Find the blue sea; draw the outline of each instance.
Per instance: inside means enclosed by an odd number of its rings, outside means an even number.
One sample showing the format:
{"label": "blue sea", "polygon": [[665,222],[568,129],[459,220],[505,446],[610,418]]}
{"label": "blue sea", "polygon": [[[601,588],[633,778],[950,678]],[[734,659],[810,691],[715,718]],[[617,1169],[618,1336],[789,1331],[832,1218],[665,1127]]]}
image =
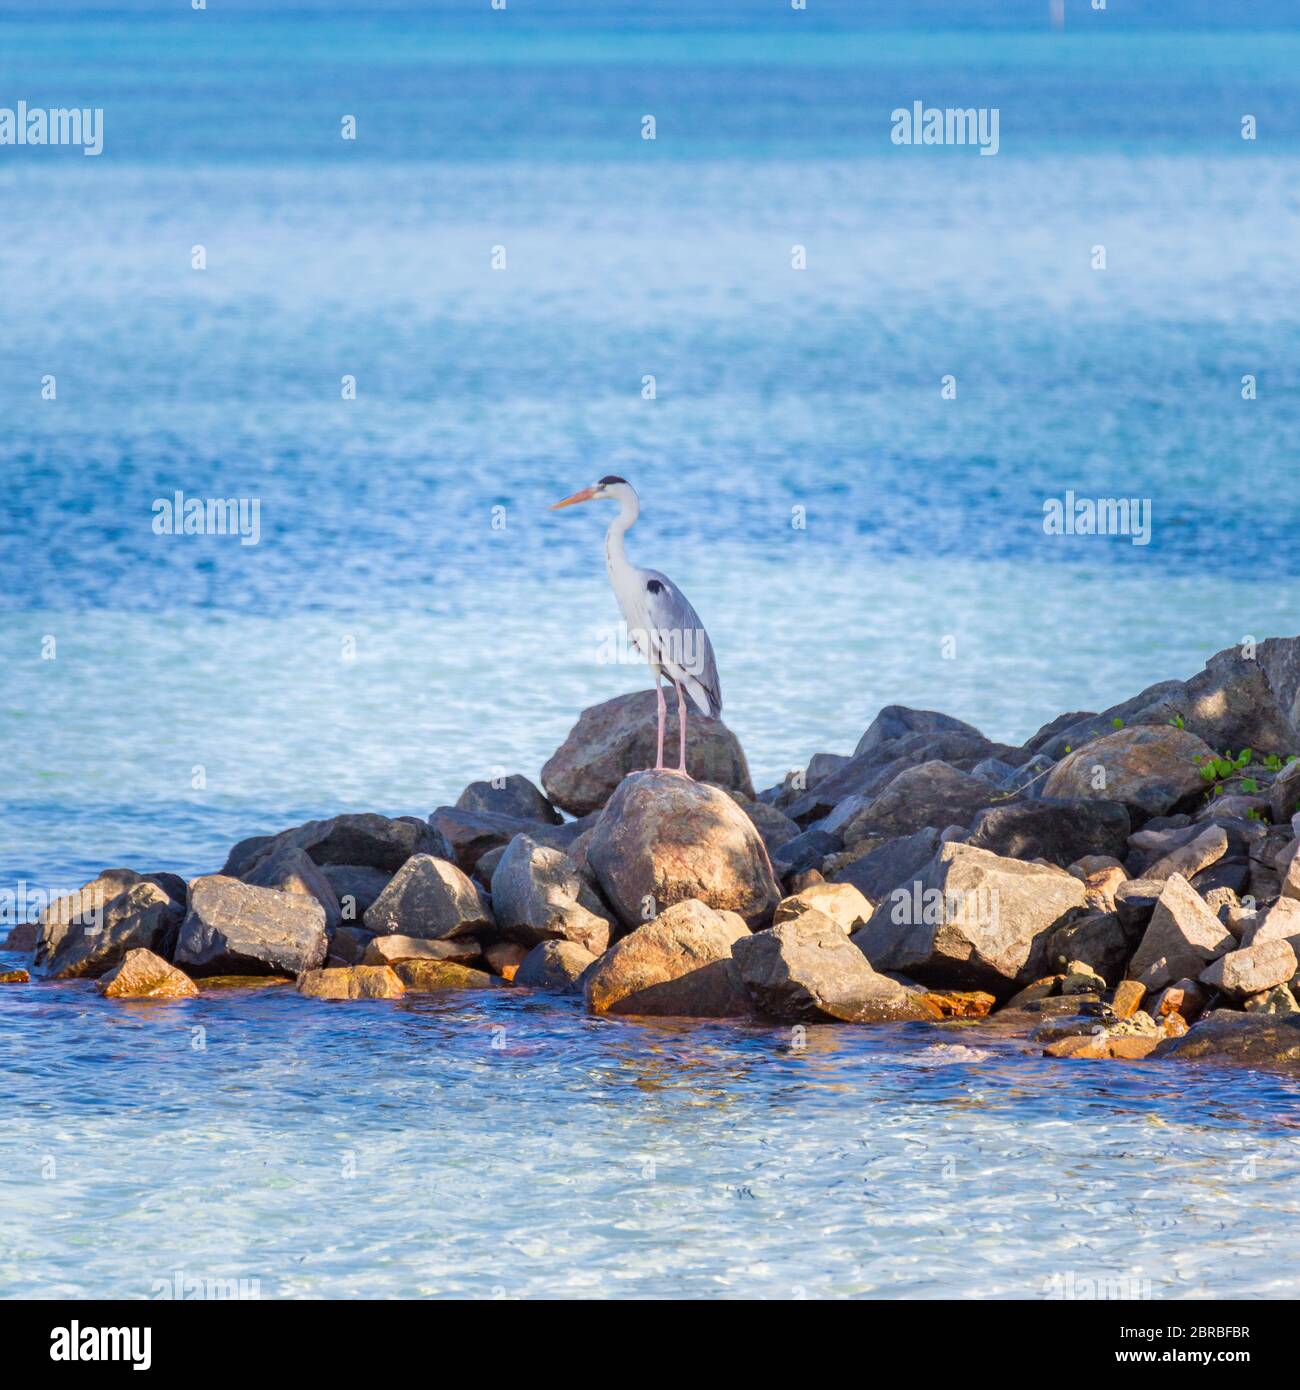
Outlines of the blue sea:
{"label": "blue sea", "polygon": [[[648,684],[645,668],[606,660],[618,617],[601,560],[603,516],[546,505],[609,472],[630,478],[643,499],[629,554],[672,575],[702,614],[718,654],[726,710],[761,788],[819,751],[848,752],[884,703],[940,708],[1016,743],[1063,710],[1102,708],[1243,638],[1300,632],[1296,442],[1300,437],[1300,14],[1281,0],[1087,4],[745,0],[366,4],[70,0],[38,7],[0,0],[0,106],[102,108],[104,149],[0,145],[0,767],[0,889],[75,887],[104,865],[211,872],[237,838],[347,809],[423,815],[496,770],[536,774],[586,705]],[[1047,1063],[971,1028],[815,1028],[801,1051],[785,1030],[589,1021],[569,1002],[514,993],[335,1008],[283,993],[111,1009],[83,986],[0,989],[0,1295],[138,1295],[183,1277],[256,1280],[261,1295],[1040,1296],[1114,1279],[1133,1296],[1296,1295],[1298,1086],[1275,1077]],[[892,143],[892,112],[915,103],[999,111],[999,151]],[[1149,507],[1150,538],[1047,534],[1043,506],[1070,493]],[[156,533],[157,508],[177,495],[256,502],[257,538]]]}

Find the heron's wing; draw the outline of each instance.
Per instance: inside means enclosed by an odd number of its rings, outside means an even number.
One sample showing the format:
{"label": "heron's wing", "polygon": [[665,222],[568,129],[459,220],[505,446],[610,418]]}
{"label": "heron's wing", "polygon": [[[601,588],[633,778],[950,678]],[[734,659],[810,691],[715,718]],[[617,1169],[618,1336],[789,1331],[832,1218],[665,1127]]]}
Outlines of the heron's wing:
{"label": "heron's wing", "polygon": [[720,683],[712,644],[697,613],[678,587],[666,575],[652,570],[642,570],[646,589],[645,600],[650,642],[654,660],[688,689],[703,712],[715,718],[719,717],[722,707]]}

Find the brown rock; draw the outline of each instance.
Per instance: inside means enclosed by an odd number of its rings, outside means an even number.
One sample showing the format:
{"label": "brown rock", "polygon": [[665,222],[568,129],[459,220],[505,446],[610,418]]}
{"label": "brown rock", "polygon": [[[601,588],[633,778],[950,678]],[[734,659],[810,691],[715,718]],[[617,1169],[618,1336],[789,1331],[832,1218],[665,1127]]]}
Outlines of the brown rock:
{"label": "brown rock", "polygon": [[1180,802],[1204,791],[1206,785],[1200,773],[1201,762],[1214,756],[1210,747],[1194,734],[1169,725],[1133,725],[1095,739],[1062,758],[1049,774],[1041,794],[1046,798],[1117,799],[1151,816],[1164,815]]}
{"label": "brown rock", "polygon": [[195,976],[235,974],[297,974],[319,967],[328,952],[324,909],[314,898],[251,885],[230,877],[217,875],[198,878],[190,886],[189,909],[180,929],[174,961]]}
{"label": "brown rock", "polygon": [[1220,825],[1211,825],[1194,838],[1171,851],[1144,870],[1143,878],[1152,881],[1166,881],[1176,873],[1189,880],[1204,869],[1217,862],[1227,853],[1229,845],[1228,835]]}
{"label": "brown rock", "polygon": [[409,992],[439,992],[445,990],[505,988],[504,982],[496,976],[449,961],[423,960],[405,960],[391,968]]}
{"label": "brown rock", "polygon": [[1114,1036],[1108,1039],[1109,1056],[1116,1059],[1133,1061],[1145,1059],[1154,1051],[1161,1041],[1161,1037],[1141,1036]]}
{"label": "brown rock", "polygon": [[[108,882],[106,874],[76,895],[84,906],[89,898],[97,905],[91,910],[53,927],[48,914],[37,954],[37,964],[45,963],[49,979],[97,978],[121,961],[128,951],[139,948],[170,955],[183,911],[165,890],[152,881],[138,878],[115,896],[99,898],[97,889]],[[53,948],[42,955],[42,948],[53,941]]]}
{"label": "brown rock", "polygon": [[1176,1014],[1190,1024],[1200,1017],[1209,999],[1208,991],[1196,981],[1182,978],[1162,991],[1152,1007],[1152,1015],[1158,1019],[1167,1018]]}
{"label": "brown rock", "polygon": [[242,878],[247,883],[288,893],[296,893],[315,899],[324,908],[327,932],[342,926],[343,918],[339,900],[331,881],[304,850],[285,842],[257,862]]}
{"label": "brown rock", "polygon": [[476,959],[482,953],[477,939],[466,937],[430,940],[394,935],[373,937],[365,949],[361,963],[367,965],[395,965],[400,962],[418,960],[449,961],[463,963]]}
{"label": "brown rock", "polygon": [[0,984],[26,983],[30,982],[30,973],[25,969],[19,968],[0,971]]}
{"label": "brown rock", "polygon": [[1174,874],[1166,881],[1146,930],[1129,966],[1128,976],[1142,981],[1149,990],[1155,990],[1183,976],[1195,977],[1213,960],[1236,945],[1236,941],[1182,875]]}
{"label": "brown rock", "polygon": [[1123,980],[1115,989],[1112,1007],[1114,1012],[1119,1019],[1124,1020],[1131,1018],[1141,1005],[1147,990],[1138,980]]}
{"label": "brown rock", "polygon": [[1298,964],[1295,950],[1288,940],[1269,940],[1241,949],[1227,952],[1202,971],[1199,977],[1202,982],[1239,1000],[1267,991],[1290,980],[1296,973]]}
{"label": "brown rock", "polygon": [[1183,1037],[1168,1039],[1160,1045],[1155,1054],[1160,1059],[1211,1061],[1217,1064],[1276,1068],[1290,1073],[1300,1069],[1300,1015],[1274,1015],[1217,1009],[1205,1017]]}
{"label": "brown rock", "polygon": [[511,982],[515,977],[517,971],[530,952],[530,948],[514,942],[490,942],[484,949],[484,957],[491,970],[506,980]]}
{"label": "brown rock", "polygon": [[590,1012],[691,1017],[725,1017],[747,1015],[750,1006],[731,953],[734,944],[749,934],[743,920],[735,913],[714,910],[698,900],[686,900],[671,907],[612,946],[588,972],[584,980],[587,1005]]}
{"label": "brown rock", "polygon": [[1006,1011],[1022,1008],[1027,1005],[1056,995],[1064,978],[1062,973],[1041,978],[1031,983],[1012,996],[1003,1007]]}
{"label": "brown rock", "polygon": [[848,883],[823,883],[812,885],[781,900],[774,913],[773,925],[796,919],[811,909],[824,914],[840,925],[846,936],[867,923],[875,907],[857,888]]}
{"label": "brown rock", "polygon": [[1108,1058],[1110,1054],[1108,1043],[1104,1034],[1100,1033],[1082,1035],[1073,1035],[1060,1038],[1046,1044],[1043,1050],[1044,1055],[1060,1058],[1070,1058],[1094,1060]]}
{"label": "brown rock", "polygon": [[97,985],[99,992],[109,998],[139,998],[172,999],[197,996],[199,992],[193,981],[181,971],[147,949],[137,948],[128,951],[117,966],[102,978]]}
{"label": "brown rock", "polygon": [[934,1007],[944,1018],[983,1018],[989,1015],[996,1002],[994,995],[981,991],[948,991],[932,990],[923,992],[921,996],[924,1001]]}
{"label": "brown rock", "polygon": [[819,869],[808,869],[793,875],[789,880],[791,895],[796,895],[805,889],[813,886],[825,883],[826,879]]}
{"label": "brown rock", "polygon": [[1094,911],[1110,913],[1115,910],[1115,891],[1127,880],[1128,876],[1123,864],[1109,856],[1092,855],[1080,860],[1069,866],[1069,872],[1080,879],[1085,887],[1087,905]]}
{"label": "brown rock", "polygon": [[346,965],[361,964],[367,947],[374,938],[373,934],[363,928],[344,924],[336,928],[329,936],[328,954]]}
{"label": "brown rock", "polygon": [[305,972],[298,978],[297,987],[298,992],[310,997],[342,1000],[399,998],[405,993],[402,981],[390,966],[362,966],[316,969]]}
{"label": "brown rock", "polygon": [[293,984],[294,978],[280,975],[221,975],[202,977],[199,981],[202,991],[212,991],[232,989],[258,989]]}
{"label": "brown rock", "polygon": [[21,922],[13,926],[3,944],[3,950],[19,953],[33,953],[37,946],[39,928],[36,922]]}
{"label": "brown rock", "polygon": [[525,834],[511,839],[491,878],[493,916],[499,929],[508,938],[530,947],[546,940],[570,940],[580,945],[592,955],[600,955],[608,946],[613,925],[610,913],[570,859],[562,851],[541,845]]}

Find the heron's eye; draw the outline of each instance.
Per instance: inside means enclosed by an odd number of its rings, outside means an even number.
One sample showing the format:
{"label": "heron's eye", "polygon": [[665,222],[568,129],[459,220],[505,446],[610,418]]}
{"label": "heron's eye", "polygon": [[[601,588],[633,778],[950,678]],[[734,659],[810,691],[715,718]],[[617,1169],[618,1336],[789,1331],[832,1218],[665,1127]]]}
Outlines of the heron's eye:
{"label": "heron's eye", "polygon": [[652,594],[657,594],[661,592],[663,588],[662,582],[652,579],[647,582],[647,589]]}

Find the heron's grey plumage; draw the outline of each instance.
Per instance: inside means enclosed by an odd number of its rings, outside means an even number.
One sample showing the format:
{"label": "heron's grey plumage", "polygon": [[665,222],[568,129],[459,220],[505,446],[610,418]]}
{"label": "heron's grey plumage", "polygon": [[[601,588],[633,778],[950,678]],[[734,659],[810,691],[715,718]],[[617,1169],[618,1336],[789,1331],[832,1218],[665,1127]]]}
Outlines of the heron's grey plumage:
{"label": "heron's grey plumage", "polygon": [[[651,650],[647,655],[687,689],[700,711],[711,718],[718,718],[722,710],[720,679],[711,642],[700,618],[686,597],[666,575],[654,570],[641,570],[641,574],[647,582],[645,601]],[[650,581],[657,582],[657,589],[650,587]]]}

